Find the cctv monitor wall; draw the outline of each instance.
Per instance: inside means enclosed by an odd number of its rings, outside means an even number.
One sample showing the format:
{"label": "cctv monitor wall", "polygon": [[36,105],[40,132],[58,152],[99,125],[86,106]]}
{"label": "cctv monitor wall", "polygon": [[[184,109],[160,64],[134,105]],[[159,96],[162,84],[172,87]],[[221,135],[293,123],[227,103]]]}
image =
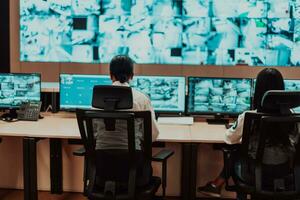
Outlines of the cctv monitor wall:
{"label": "cctv monitor wall", "polygon": [[96,85],[111,85],[112,83],[110,77],[107,75],[93,75],[71,74],[60,74],[60,109],[65,110],[74,110],[77,108],[89,109],[92,108],[92,99],[93,87]]}
{"label": "cctv monitor wall", "polygon": [[236,115],[242,113],[243,111],[250,110],[251,105],[251,101],[252,79],[241,79],[219,78],[211,78],[189,77],[188,80],[188,113],[193,114],[223,114]]}
{"label": "cctv monitor wall", "polygon": [[160,76],[135,76],[131,84],[132,87],[142,92],[150,97],[151,101],[153,107],[156,112],[177,113],[183,113],[185,110],[185,95],[186,93],[185,77]]}
{"label": "cctv monitor wall", "polygon": [[41,95],[41,79],[40,74],[24,74],[10,73],[6,74],[2,73],[1,75],[0,73],[0,108],[19,108],[21,104],[25,102],[40,101]]}
{"label": "cctv monitor wall", "polygon": [[159,64],[208,65],[229,65],[246,64],[252,66],[299,66],[300,62],[299,53],[300,31],[300,2],[295,0],[174,0],[62,0],[58,1],[50,0],[46,1],[40,0],[20,0],[20,61],[29,61],[103,63],[108,63],[114,55],[123,54],[128,55],[138,63]]}

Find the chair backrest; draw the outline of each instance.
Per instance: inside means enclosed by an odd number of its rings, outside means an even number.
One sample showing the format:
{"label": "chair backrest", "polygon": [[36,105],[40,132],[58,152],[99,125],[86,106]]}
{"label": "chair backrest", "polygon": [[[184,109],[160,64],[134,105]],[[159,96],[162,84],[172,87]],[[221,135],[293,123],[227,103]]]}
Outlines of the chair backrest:
{"label": "chair backrest", "polygon": [[[272,147],[283,147],[290,144],[290,136],[299,132],[298,127],[298,123],[300,123],[300,115],[294,114],[289,110],[300,105],[300,92],[270,91],[264,95],[262,102],[262,106],[266,113],[259,113],[249,112],[245,114],[242,142],[239,158],[242,160],[242,176],[248,173],[252,170],[253,174],[252,175],[256,191],[260,193],[272,195],[283,195],[300,193],[299,173],[300,173],[299,163],[300,153],[299,145],[296,146],[296,150],[293,154],[291,158],[293,165],[287,164],[287,171],[291,169],[293,173],[288,173],[280,178],[277,177],[273,179],[274,181],[291,179],[294,187],[285,189],[289,191],[275,191],[279,189],[274,183],[274,192],[265,187],[266,179],[264,181],[266,170],[267,166],[264,161],[266,149]],[[253,168],[250,170],[249,166],[250,164]],[[253,141],[257,142],[253,146]],[[253,147],[254,149],[254,156],[253,153]]]}
{"label": "chair backrest", "polygon": [[[112,182],[116,185],[120,186],[125,186],[128,190],[127,196],[130,197],[134,196],[136,186],[139,182],[140,166],[146,163],[151,163],[152,151],[152,125],[151,121],[152,119],[150,111],[128,111],[115,110],[116,108],[121,109],[127,109],[132,108],[132,92],[130,87],[121,87],[109,86],[101,87],[97,86],[94,88],[93,101],[93,105],[99,108],[105,108],[105,110],[87,110],[77,109],[76,111],[77,119],[82,140],[86,150],[86,154],[89,170],[88,176],[90,183],[88,187],[88,193],[93,193],[94,185],[105,187],[106,183]],[[128,149],[96,149],[96,140],[100,139],[95,137],[94,122],[98,120],[103,120],[104,122],[109,122],[109,126],[105,123],[106,134],[107,133],[115,134],[114,129],[111,129],[111,126],[117,126],[120,121],[126,123],[127,140],[128,144]],[[141,141],[141,150],[137,150],[136,144],[135,127],[135,121],[138,119],[142,121],[143,133],[143,138]]]}

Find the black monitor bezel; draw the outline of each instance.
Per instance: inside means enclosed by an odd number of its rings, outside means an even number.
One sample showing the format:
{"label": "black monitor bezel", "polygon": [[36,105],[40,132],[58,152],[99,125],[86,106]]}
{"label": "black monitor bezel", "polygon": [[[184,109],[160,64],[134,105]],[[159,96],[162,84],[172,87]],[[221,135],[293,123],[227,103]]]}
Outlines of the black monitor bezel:
{"label": "black monitor bezel", "polygon": [[[23,76],[21,75],[26,76],[30,76],[30,75],[39,77],[39,83],[40,87],[38,88],[40,88],[39,95],[40,93],[39,97],[39,100],[37,101],[41,101],[41,95],[42,91],[41,84],[42,80],[41,79],[41,73],[0,73],[0,76],[6,75],[7,76]],[[0,103],[0,109],[19,109],[21,105],[15,106],[8,105],[2,106]]]}
{"label": "black monitor bezel", "polygon": [[61,76],[64,75],[80,75],[89,76],[102,77],[106,77],[106,75],[109,79],[109,75],[103,74],[86,74],[70,73],[60,73],[59,76],[59,109],[60,111],[75,112],[77,108],[84,109],[92,109],[92,104],[91,107],[79,107],[69,108],[61,107],[61,87],[62,89],[61,84]]}
{"label": "black monitor bezel", "polygon": [[193,76],[189,76],[187,80],[187,88],[188,88],[186,112],[188,115],[197,116],[202,116],[206,115],[213,116],[224,116],[235,117],[244,112],[245,111],[239,112],[203,112],[199,111],[195,112],[190,112],[190,100],[189,102],[190,96],[190,79],[194,78],[207,79],[213,79],[238,80],[243,80],[245,79],[250,80],[250,105],[249,110],[252,108],[253,100],[252,96],[253,92],[253,79],[251,78],[239,78],[233,77],[235,78],[227,77],[205,77]]}
{"label": "black monitor bezel", "polygon": [[[184,84],[185,82],[184,89],[184,106],[182,111],[176,110],[172,111],[168,110],[155,110],[154,106],[153,108],[156,114],[161,115],[168,115],[168,114],[172,115],[176,114],[177,115],[184,115],[186,112],[186,106],[187,100],[186,102],[187,87],[186,82],[187,80],[185,76],[180,76],[172,75],[168,76],[162,75],[136,75],[132,78],[134,79],[136,77],[162,77],[179,78],[184,78]],[[140,90],[138,90],[133,87],[132,88],[138,91]]]}

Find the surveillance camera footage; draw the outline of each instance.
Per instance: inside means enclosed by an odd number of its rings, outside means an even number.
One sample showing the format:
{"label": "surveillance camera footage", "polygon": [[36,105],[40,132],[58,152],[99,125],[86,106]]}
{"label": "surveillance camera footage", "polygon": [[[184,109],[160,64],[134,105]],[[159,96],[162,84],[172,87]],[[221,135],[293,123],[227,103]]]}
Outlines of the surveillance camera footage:
{"label": "surveillance camera footage", "polygon": [[67,0],[20,0],[20,61],[69,62],[96,63],[108,63],[115,54],[123,54],[128,55],[134,59],[136,63],[145,64],[221,65],[228,66],[243,64],[253,66],[299,66],[300,60],[298,55],[300,51],[300,27],[300,0],[233,0],[227,1],[213,0]]}
{"label": "surveillance camera footage", "polygon": [[189,87],[188,108],[188,112],[193,113],[227,113],[238,114],[246,110],[250,110],[251,100],[251,93],[252,83],[251,79],[238,79],[204,78],[190,77],[188,85]]}
{"label": "surveillance camera footage", "polygon": [[41,90],[40,79],[40,75],[36,74],[0,74],[0,107],[3,108],[14,108],[19,107],[22,103],[32,101],[40,101]]}
{"label": "surveillance camera footage", "polygon": [[184,112],[185,106],[185,77],[177,77],[155,76],[135,76],[131,82],[131,86],[149,96],[150,99],[155,111],[162,112]]}
{"label": "surveillance camera footage", "polygon": [[[284,80],[285,90],[290,91],[300,91],[300,80]],[[300,107],[296,107],[298,108],[294,108],[293,111],[296,113],[300,113]]]}

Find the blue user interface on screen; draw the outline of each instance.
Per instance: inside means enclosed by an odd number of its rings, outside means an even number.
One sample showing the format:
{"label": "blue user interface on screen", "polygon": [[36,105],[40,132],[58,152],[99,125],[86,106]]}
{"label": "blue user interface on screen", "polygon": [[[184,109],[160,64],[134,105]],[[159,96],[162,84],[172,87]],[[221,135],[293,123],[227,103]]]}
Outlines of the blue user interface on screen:
{"label": "blue user interface on screen", "polygon": [[27,102],[36,101],[40,101],[41,95],[41,81],[40,74],[0,74],[0,107],[3,108],[18,108],[22,103]]}
{"label": "blue user interface on screen", "polygon": [[95,63],[108,63],[114,55],[127,54],[138,63],[163,64],[187,64],[226,65],[247,64],[251,66],[300,66],[299,50],[300,34],[300,2],[295,0],[146,0],[50,0],[46,1],[40,0],[20,0],[20,60],[26,61],[74,62]]}
{"label": "blue user interface on screen", "polygon": [[61,74],[60,77],[60,108],[63,109],[71,109],[82,108],[86,109],[91,108],[93,89],[95,85],[111,85],[112,83],[110,77],[107,75],[89,75],[67,74]]}
{"label": "blue user interface on screen", "polygon": [[209,78],[189,77],[188,84],[188,112],[191,113],[207,114],[222,113],[237,114],[241,113],[246,110],[250,110],[251,102],[252,79],[237,79],[215,78]]}
{"label": "blue user interface on screen", "polygon": [[142,92],[150,97],[152,105],[155,111],[160,112],[184,112],[185,108],[185,77],[179,77],[157,76],[135,76],[131,82],[131,86],[136,89]]}

